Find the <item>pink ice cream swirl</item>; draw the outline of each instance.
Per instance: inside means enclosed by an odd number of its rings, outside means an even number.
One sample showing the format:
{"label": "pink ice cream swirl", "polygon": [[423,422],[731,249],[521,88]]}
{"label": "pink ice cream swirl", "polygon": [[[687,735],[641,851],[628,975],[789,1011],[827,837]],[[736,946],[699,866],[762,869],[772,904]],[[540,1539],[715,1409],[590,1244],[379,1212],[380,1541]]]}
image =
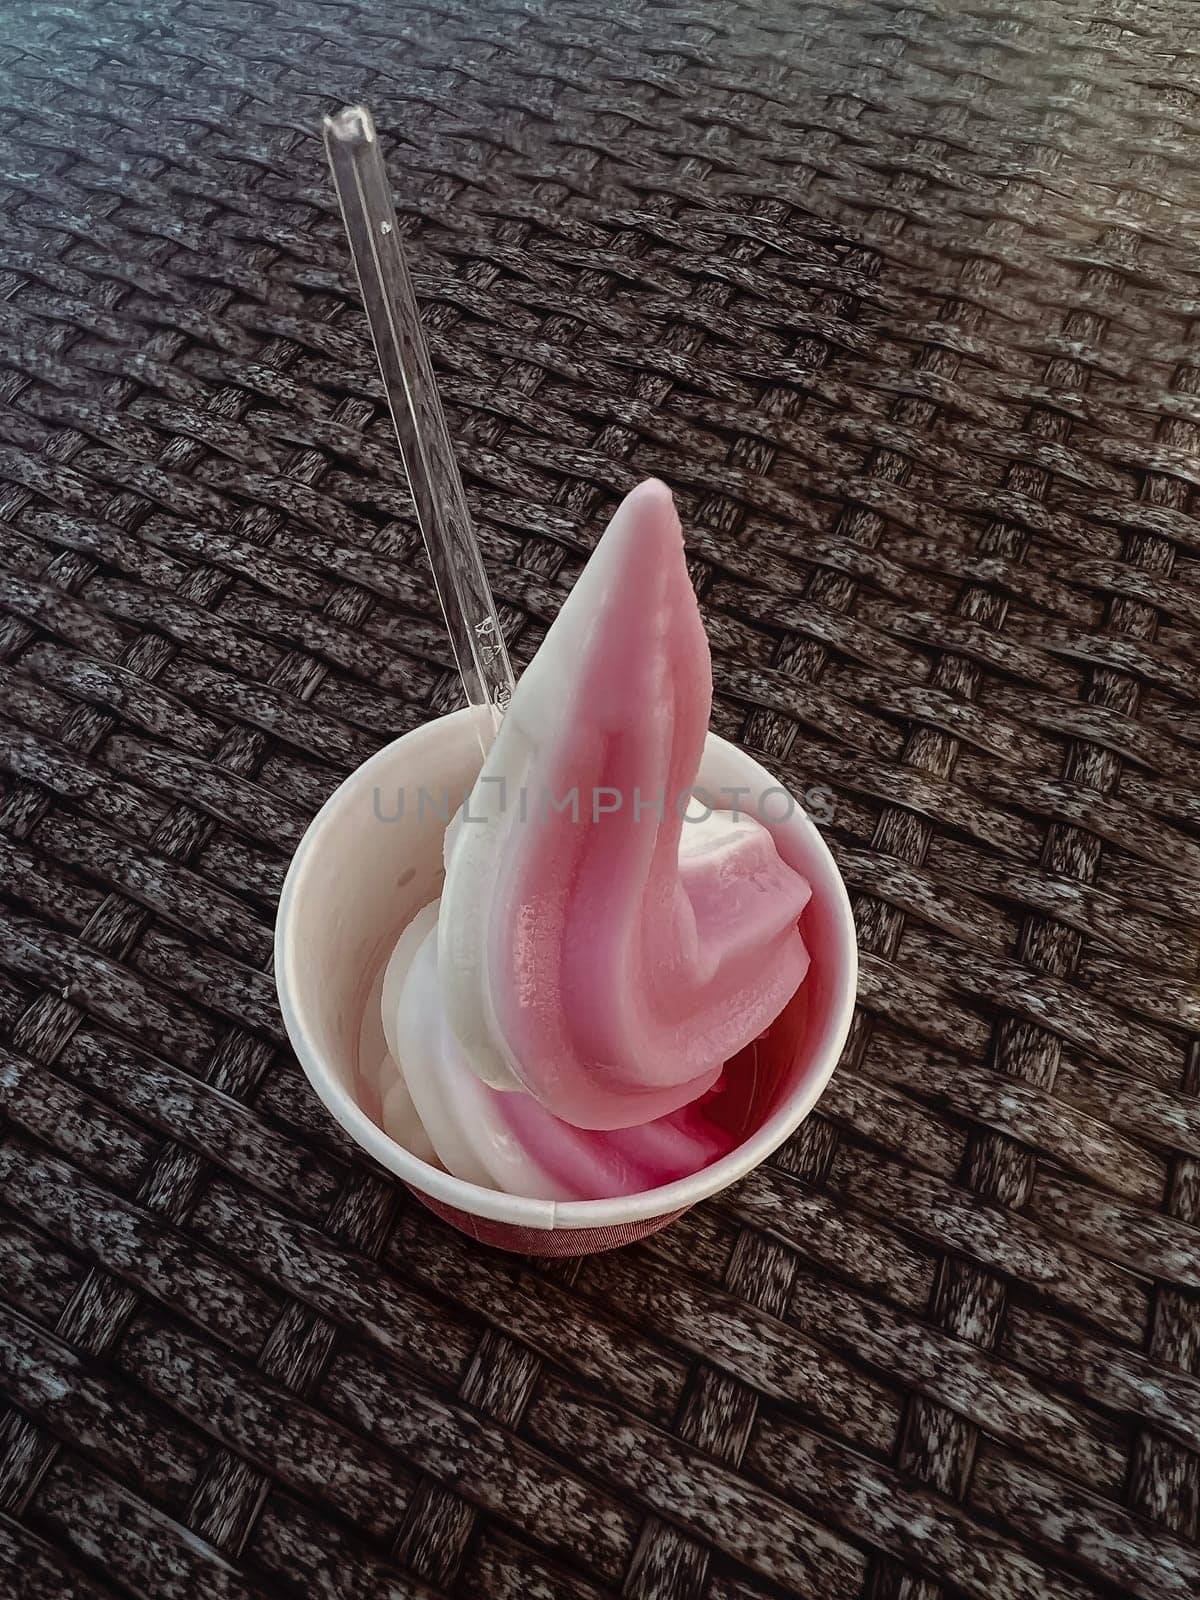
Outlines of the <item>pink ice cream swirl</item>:
{"label": "pink ice cream swirl", "polygon": [[809,958],[797,924],[810,886],[782,860],[750,797],[698,796],[689,803],[699,770],[711,705],[711,661],[670,492],[653,479],[627,495],[519,684],[467,804],[447,831],[441,903],[398,947],[384,992],[384,1029],[431,1144],[449,1170],[519,1193],[631,1192],[698,1169],[728,1149],[732,1137],[706,1118],[701,1099],[718,1084],[724,1064],[771,1025],[805,977]]}

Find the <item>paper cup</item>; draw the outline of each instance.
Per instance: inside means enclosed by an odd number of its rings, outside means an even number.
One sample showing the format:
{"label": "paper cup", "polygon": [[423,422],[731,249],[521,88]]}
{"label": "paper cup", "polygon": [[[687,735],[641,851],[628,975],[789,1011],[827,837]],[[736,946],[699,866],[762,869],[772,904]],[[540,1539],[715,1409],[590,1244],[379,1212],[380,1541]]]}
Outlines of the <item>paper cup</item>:
{"label": "paper cup", "polygon": [[426,724],[383,748],[347,778],[316,815],[297,848],[283,887],[276,924],[274,967],[282,1015],[296,1055],[320,1100],[351,1137],[437,1214],[482,1242],[533,1255],[577,1255],[607,1249],[648,1235],[748,1173],[792,1133],[817,1101],[838,1061],[849,1029],[857,980],[857,942],[846,890],[828,848],[802,809],[752,757],[710,733],[696,788],[711,794],[738,788],[752,797],[740,803],[770,824],[781,855],[810,881],[813,894],[800,922],[812,957],[809,974],[782,1016],[755,1046],[754,1098],[743,1108],[745,1136],[726,1156],[690,1176],[651,1190],[606,1200],[552,1201],[510,1195],[460,1180],[423,1160],[385,1133],[365,1108],[358,1084],[358,1042],[367,995],[400,932],[415,913],[441,893],[444,820],[469,793],[481,765],[476,710],[465,709]]}

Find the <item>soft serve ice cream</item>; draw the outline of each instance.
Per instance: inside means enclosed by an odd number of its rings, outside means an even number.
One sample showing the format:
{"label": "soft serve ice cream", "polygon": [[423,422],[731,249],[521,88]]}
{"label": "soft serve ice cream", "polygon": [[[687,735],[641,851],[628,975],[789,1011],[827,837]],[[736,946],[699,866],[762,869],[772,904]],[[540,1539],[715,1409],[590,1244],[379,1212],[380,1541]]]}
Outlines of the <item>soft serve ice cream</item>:
{"label": "soft serve ice cream", "polygon": [[444,892],[402,932],[379,986],[382,1035],[363,1060],[386,1132],[463,1180],[547,1200],[597,1198],[646,1190],[702,1168],[730,1148],[735,1136],[708,1112],[727,1063],[771,1025],[804,979],[809,959],[798,925],[810,887],[781,857],[750,796],[705,796],[691,804],[711,708],[711,661],[670,492],[651,480],[625,498],[517,688],[466,805],[446,830]]}

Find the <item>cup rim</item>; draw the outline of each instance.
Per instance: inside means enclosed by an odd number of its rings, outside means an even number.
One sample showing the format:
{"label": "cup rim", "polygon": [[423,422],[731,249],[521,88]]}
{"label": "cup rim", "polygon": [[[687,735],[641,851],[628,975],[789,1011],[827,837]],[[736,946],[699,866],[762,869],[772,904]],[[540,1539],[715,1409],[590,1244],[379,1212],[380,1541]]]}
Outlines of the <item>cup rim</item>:
{"label": "cup rim", "polygon": [[[800,1125],[821,1096],[841,1056],[850,1028],[857,991],[858,953],[856,932],[847,891],[829,847],[797,799],[787,826],[801,828],[806,848],[821,867],[822,883],[812,882],[813,894],[824,894],[834,915],[833,992],[806,1080],[752,1135],[709,1166],[662,1186],[608,1199],[552,1201],[512,1195],[463,1180],[422,1160],[390,1137],[365,1112],[325,1059],[317,1044],[295,968],[300,902],[308,873],[351,797],[393,761],[401,744],[417,759],[420,745],[459,732],[483,714],[469,706],[432,720],[388,743],[352,771],[324,802],[302,835],[287,870],[276,915],[274,943],[275,984],[286,1032],[307,1079],[326,1109],[356,1143],[402,1181],[445,1204],[475,1216],[539,1230],[594,1228],[639,1221],[684,1209],[728,1187],[762,1163]],[[706,736],[765,785],[778,781],[741,748],[711,732]]]}

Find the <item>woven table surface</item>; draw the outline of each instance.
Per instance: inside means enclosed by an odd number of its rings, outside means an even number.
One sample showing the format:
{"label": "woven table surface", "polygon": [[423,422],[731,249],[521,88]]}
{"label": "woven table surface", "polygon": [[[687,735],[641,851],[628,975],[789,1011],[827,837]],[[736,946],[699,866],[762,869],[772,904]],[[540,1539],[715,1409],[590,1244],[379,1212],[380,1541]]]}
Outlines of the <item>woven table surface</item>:
{"label": "woven table surface", "polygon": [[[646,0],[235,0],[8,4],[0,16],[0,864],[0,1595],[21,1600],[480,1597],[484,1600],[1193,1597],[1200,1589],[1200,1006],[1200,516],[1200,7],[1171,0],[951,0],[654,4]],[[528,661],[621,493],[652,472],[675,488],[715,659],[715,726],[820,805],[822,824],[852,891],[863,951],[860,1003],[846,1055],[817,1111],[762,1170],[649,1241],[582,1261],[533,1261],[485,1250],[438,1221],[343,1137],[314,1099],[285,1041],[269,970],[273,910],[291,849],[335,783],[383,742],[458,704],[459,692],[377,380],[317,132],[321,113],[363,97],[376,111],[469,496],[515,661]]]}

